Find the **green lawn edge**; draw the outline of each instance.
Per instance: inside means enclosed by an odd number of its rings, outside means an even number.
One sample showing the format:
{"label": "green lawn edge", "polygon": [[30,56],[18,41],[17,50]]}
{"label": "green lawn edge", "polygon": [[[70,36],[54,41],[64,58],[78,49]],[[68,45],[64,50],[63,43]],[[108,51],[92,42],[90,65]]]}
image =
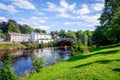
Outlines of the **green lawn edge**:
{"label": "green lawn edge", "polygon": [[41,72],[33,74],[32,74],[29,76],[27,76],[23,78],[20,79],[23,80],[120,80],[120,46],[118,45],[115,45],[111,46],[99,47],[93,50],[91,53],[87,54],[80,54],[76,56],[75,56],[68,60],[52,66],[47,67],[41,70]]}

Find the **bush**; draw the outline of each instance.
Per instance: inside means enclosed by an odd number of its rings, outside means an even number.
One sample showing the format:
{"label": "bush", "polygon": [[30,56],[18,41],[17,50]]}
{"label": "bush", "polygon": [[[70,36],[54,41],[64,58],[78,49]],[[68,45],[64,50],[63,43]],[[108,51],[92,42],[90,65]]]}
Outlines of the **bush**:
{"label": "bush", "polygon": [[7,51],[5,54],[5,56],[4,60],[1,60],[0,67],[0,80],[17,80],[18,79],[11,66],[11,61],[12,61],[11,57]]}
{"label": "bush", "polygon": [[83,44],[80,40],[76,40],[72,42],[72,48],[71,46],[72,51],[72,55],[77,55],[79,53],[89,53],[89,48],[84,42]]}
{"label": "bush", "polygon": [[41,68],[43,68],[45,66],[45,62],[44,57],[43,57],[38,58],[35,54],[33,57],[33,63],[32,61],[33,65],[33,68],[35,72],[40,72]]}

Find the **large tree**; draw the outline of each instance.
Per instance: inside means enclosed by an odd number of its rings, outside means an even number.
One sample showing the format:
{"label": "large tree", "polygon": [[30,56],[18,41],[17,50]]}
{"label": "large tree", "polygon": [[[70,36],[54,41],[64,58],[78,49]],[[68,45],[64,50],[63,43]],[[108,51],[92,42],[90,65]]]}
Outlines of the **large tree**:
{"label": "large tree", "polygon": [[20,31],[18,27],[18,25],[16,25],[13,23],[9,23],[8,32],[13,32],[20,33]]}
{"label": "large tree", "polygon": [[69,31],[66,33],[66,37],[71,38],[77,39],[76,38],[75,32],[71,31]]}
{"label": "large tree", "polygon": [[23,24],[25,25],[21,25],[23,26],[23,30],[20,32],[27,34],[31,33],[33,30],[31,27],[26,24]]}
{"label": "large tree", "polygon": [[62,37],[63,39],[66,35],[66,34],[65,30],[61,29],[62,30],[58,31],[58,36]]}
{"label": "large tree", "polygon": [[[99,42],[106,44],[105,42],[109,42],[113,44],[115,43],[119,43],[120,41],[120,0],[105,0],[105,7],[101,16],[100,19],[101,26],[97,27],[96,29],[93,37],[96,43],[99,44],[101,44]],[[100,34],[100,31],[102,36],[101,39],[99,38],[101,36],[97,34]],[[98,35],[98,38],[95,39],[95,35],[97,37]],[[98,40],[99,39],[101,40]]]}

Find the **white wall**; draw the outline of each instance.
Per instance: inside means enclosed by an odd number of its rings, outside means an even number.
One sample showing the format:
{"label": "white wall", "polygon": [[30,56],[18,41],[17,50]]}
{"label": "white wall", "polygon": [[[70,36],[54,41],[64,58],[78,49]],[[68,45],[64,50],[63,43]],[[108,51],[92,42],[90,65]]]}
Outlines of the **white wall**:
{"label": "white wall", "polygon": [[41,43],[42,42],[47,43],[51,41],[53,41],[52,36],[52,35],[40,33],[36,33],[32,32],[30,35],[30,40],[34,42],[38,42]]}

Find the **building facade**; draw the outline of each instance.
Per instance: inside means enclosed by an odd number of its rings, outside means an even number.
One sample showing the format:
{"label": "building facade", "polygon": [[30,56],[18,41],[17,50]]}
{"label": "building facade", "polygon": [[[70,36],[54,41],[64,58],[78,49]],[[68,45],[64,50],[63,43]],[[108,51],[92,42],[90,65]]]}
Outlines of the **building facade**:
{"label": "building facade", "polygon": [[38,43],[44,42],[42,43],[47,43],[51,41],[53,41],[52,36],[52,35],[44,33],[38,33],[32,32],[30,35],[30,41],[35,42],[40,42]]}
{"label": "building facade", "polygon": [[10,42],[25,42],[23,41],[28,42],[30,39],[30,34],[26,34],[16,33],[8,33],[5,38],[5,41]]}

